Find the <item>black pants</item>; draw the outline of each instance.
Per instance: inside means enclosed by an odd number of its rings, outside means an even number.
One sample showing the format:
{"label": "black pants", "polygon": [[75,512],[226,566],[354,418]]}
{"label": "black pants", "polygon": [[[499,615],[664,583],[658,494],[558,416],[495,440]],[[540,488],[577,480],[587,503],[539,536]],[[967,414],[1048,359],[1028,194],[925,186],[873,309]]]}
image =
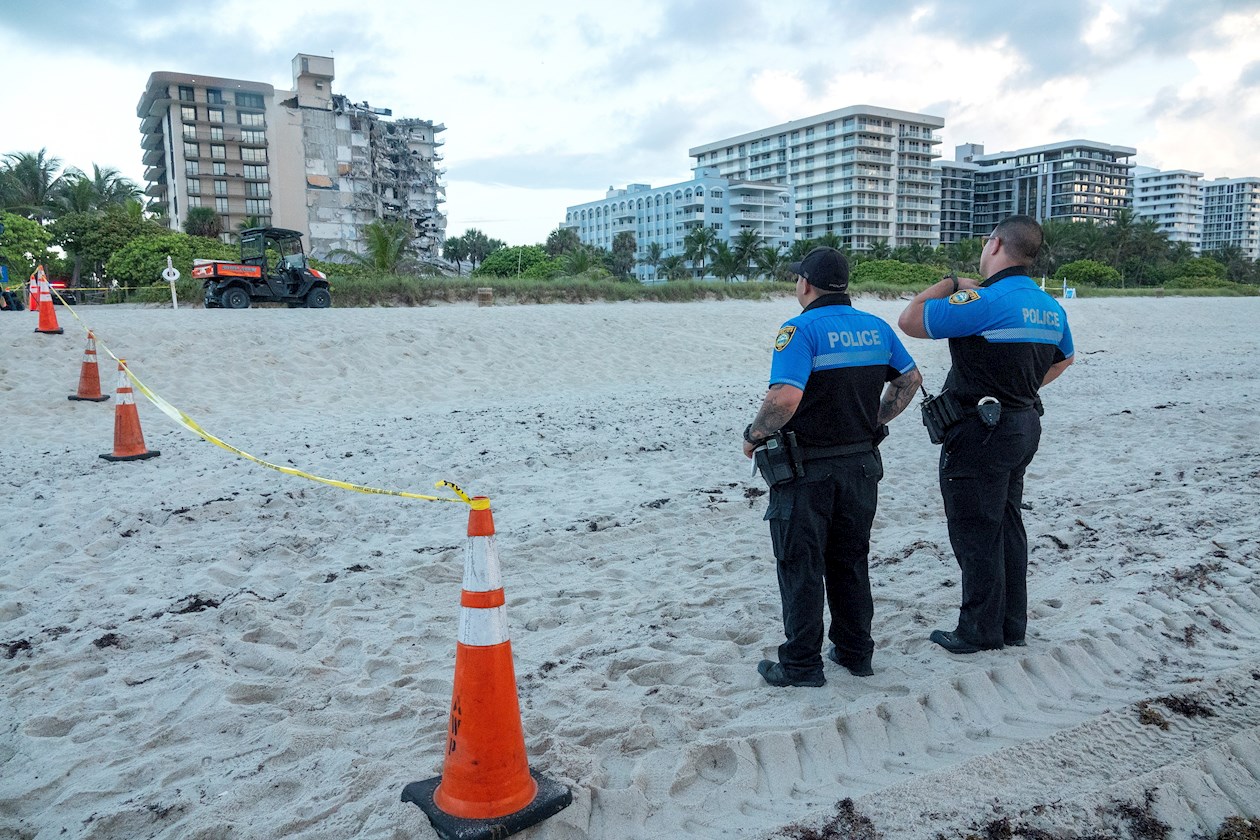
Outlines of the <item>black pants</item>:
{"label": "black pants", "polygon": [[940,485],[946,513],[950,541],[961,570],[961,605],[956,633],[962,639],[983,648],[996,648],[1025,638],[1027,619],[1027,542],[1021,511],[1025,471],[1037,451],[1041,431],[1039,415],[1033,409],[1004,411],[996,429],[989,430],[977,416],[968,417],[947,431],[940,458]]}
{"label": "black pants", "polygon": [[878,483],[884,472],[877,451],[862,454],[806,462],[806,476],[771,488],[767,513],[777,568],[786,640],[778,649],[779,661],[790,676],[805,677],[822,674],[823,611],[824,591],[831,618],[829,635],[843,662],[858,662],[873,651],[871,632],[873,604],[868,575],[868,559],[870,532],[878,501]]}

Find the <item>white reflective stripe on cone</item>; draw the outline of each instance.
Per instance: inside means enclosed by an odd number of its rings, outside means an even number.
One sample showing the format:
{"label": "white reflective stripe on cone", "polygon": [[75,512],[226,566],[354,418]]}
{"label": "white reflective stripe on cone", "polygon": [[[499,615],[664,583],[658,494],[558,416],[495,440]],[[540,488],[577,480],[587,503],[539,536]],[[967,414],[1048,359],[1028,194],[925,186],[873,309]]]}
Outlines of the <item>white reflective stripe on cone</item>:
{"label": "white reflective stripe on cone", "polygon": [[496,645],[509,641],[505,605],[491,608],[480,608],[460,607],[458,642],[468,646],[484,647]]}
{"label": "white reflective stripe on cone", "polygon": [[129,380],[124,371],[120,369],[118,373],[119,378],[116,393],[116,405],[134,404],[134,394]]}
{"label": "white reflective stripe on cone", "polygon": [[463,581],[463,589],[470,592],[482,592],[503,588],[500,565],[493,535],[484,537],[469,537],[466,548]]}

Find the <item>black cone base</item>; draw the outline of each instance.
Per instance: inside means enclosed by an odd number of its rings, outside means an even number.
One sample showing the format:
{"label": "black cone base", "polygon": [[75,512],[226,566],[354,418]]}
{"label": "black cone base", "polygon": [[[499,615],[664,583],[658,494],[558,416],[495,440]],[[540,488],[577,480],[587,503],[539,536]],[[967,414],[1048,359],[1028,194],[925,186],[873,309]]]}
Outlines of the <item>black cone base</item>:
{"label": "black cone base", "polygon": [[123,456],[117,456],[112,454],[101,454],[99,457],[108,461],[131,461],[142,460],[159,456],[161,452],[154,450],[133,455]]}
{"label": "black cone base", "polygon": [[77,395],[71,395],[66,398],[72,401],[85,401],[102,402],[110,399],[110,396],[106,395],[98,397],[81,397]]}
{"label": "black cone base", "polygon": [[59,328],[51,330],[45,330],[37,328],[33,332],[44,334],[64,334],[64,328]]}
{"label": "black cone base", "polygon": [[567,786],[543,776],[531,768],[530,773],[537,783],[538,791],[533,801],[520,811],[494,819],[472,819],[455,817],[442,811],[434,801],[433,794],[441,781],[440,777],[407,784],[400,795],[403,802],[412,802],[424,811],[437,834],[444,840],[498,840],[528,828],[558,813],[572,803],[572,795]]}

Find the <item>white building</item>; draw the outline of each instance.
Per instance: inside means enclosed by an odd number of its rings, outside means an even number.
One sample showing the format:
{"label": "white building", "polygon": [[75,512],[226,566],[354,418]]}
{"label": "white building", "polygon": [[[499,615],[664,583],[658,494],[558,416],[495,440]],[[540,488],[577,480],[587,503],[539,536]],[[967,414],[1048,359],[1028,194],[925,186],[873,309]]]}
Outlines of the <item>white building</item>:
{"label": "white building", "polygon": [[1133,208],[1136,216],[1154,221],[1171,243],[1187,243],[1195,254],[1201,253],[1204,209],[1202,183],[1203,173],[1186,170],[1162,170],[1139,166],[1134,168]]}
{"label": "white building", "polygon": [[1004,218],[1017,214],[1029,215],[1040,222],[1050,220],[1107,223],[1122,209],[1132,207],[1132,165],[1128,159],[1137,154],[1134,148],[1078,139],[986,155],[978,144],[972,144],[978,151],[970,159],[977,164],[972,228],[974,236],[985,236]]}
{"label": "white building", "polygon": [[[632,184],[620,189],[610,188],[603,200],[567,207],[564,226],[576,230],[581,242],[611,251],[617,233],[628,232],[635,234],[636,258],[643,260],[651,243],[660,243],[664,256],[684,256],[686,234],[697,227],[708,226],[715,231],[718,240],[730,244],[743,231],[756,231],[763,246],[790,248],[795,236],[792,210],[793,192],[790,186],[753,182],[740,182],[721,177],[712,169],[701,169],[692,181],[655,188],[645,184]],[[653,267],[639,262],[633,272],[642,281],[654,280]]]}
{"label": "white building", "polygon": [[974,237],[972,217],[974,208],[975,174],[979,167],[973,160],[974,155],[983,154],[983,146],[976,144],[964,144],[956,147],[954,161],[935,161],[933,165],[940,174],[940,239],[942,244],[951,244]]}
{"label": "white building", "polygon": [[153,72],[138,104],[147,194],[153,207],[164,213],[172,229],[180,230],[190,207],[214,207],[225,231],[235,231],[244,220],[298,230],[307,236],[307,251],[321,258],[332,248],[361,249],[363,227],[377,219],[406,219],[416,231],[415,250],[421,258],[439,256],[447,222],[438,205],[444,201],[437,134],[445,127],[425,120],[388,120],[391,111],[356,103],[332,92],[333,58],[299,54],[292,61],[294,91],[278,91],[266,83],[168,72]]}
{"label": "white building", "polygon": [[1202,252],[1209,253],[1230,245],[1237,247],[1251,260],[1260,260],[1260,177],[1244,177],[1231,179],[1220,178],[1204,183]]}
{"label": "white building", "polygon": [[860,104],[690,148],[694,170],[715,166],[721,176],[738,180],[764,181],[795,187],[796,231],[800,239],[816,239],[831,232],[850,248],[863,251],[879,240],[896,247],[918,243],[934,248],[939,242],[940,174],[931,167],[940,140],[936,133],[945,123],[938,117]]}

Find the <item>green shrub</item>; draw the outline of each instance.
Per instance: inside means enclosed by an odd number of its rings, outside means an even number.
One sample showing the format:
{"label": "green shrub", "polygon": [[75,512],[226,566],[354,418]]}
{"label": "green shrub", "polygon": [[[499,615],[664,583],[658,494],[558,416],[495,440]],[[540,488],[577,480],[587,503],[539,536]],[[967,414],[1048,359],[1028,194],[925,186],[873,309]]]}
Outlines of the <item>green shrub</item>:
{"label": "green shrub", "polygon": [[133,239],[113,254],[105,264],[105,276],[125,286],[140,286],[158,283],[166,284],[161,275],[167,264],[167,256],[171,257],[173,266],[185,277],[190,277],[194,258],[239,260],[239,249],[218,240],[190,236],[182,233],[170,233]]}
{"label": "green shrub", "polygon": [[1092,260],[1085,259],[1067,263],[1056,272],[1055,280],[1061,282],[1065,281],[1067,286],[1072,287],[1094,286],[1099,287],[1117,287],[1121,285],[1121,275],[1117,270],[1105,264]]}
{"label": "green shrub", "polygon": [[905,263],[897,260],[865,260],[854,267],[850,275],[851,284],[855,286],[866,284],[879,284],[883,286],[899,286],[917,289],[923,289],[937,282],[949,273],[949,269],[943,266]]}
{"label": "green shrub", "polygon": [[473,276],[514,277],[525,272],[538,264],[550,262],[546,252],[540,246],[515,246],[498,249],[488,255],[485,259],[473,272]]}

